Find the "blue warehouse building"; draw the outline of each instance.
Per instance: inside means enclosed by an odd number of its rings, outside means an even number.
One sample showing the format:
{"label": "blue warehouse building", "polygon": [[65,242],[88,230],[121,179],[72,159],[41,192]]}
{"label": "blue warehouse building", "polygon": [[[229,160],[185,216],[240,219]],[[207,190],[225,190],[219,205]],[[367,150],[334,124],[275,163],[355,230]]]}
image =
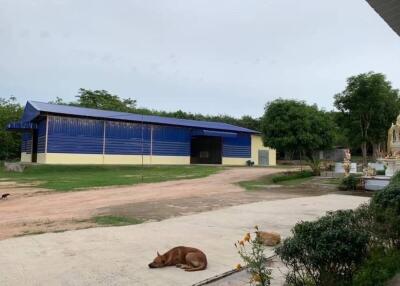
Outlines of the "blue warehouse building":
{"label": "blue warehouse building", "polygon": [[190,120],[144,115],[53,104],[31,101],[27,101],[21,121],[8,124],[8,130],[22,132],[21,162],[35,162],[45,164],[219,164],[228,165],[245,165],[247,160],[251,160],[257,165],[275,165],[275,150],[263,146],[260,134],[256,131],[224,123]]}

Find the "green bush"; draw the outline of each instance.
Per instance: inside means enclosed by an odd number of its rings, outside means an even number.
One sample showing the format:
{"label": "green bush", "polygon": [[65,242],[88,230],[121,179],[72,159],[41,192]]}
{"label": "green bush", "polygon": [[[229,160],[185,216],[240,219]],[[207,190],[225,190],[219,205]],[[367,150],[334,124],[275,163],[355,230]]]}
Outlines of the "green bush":
{"label": "green bush", "polygon": [[272,179],[273,183],[278,183],[280,182],[292,180],[304,178],[308,178],[314,176],[313,172],[309,171],[300,171],[298,172],[288,172],[282,175],[278,175],[273,177]]}
{"label": "green bush", "polygon": [[326,286],[341,285],[351,285],[353,275],[364,260],[367,255],[369,237],[368,233],[359,227],[357,212],[350,210],[330,212],[316,221],[310,222],[301,222],[296,224],[292,231],[293,236],[284,240],[281,246],[276,249],[276,253],[280,256],[282,260],[290,270],[286,278],[288,285],[322,285]]}
{"label": "green bush", "polygon": [[[353,285],[357,286],[364,285],[382,285],[400,270],[400,172],[392,178],[389,185],[381,191],[375,193],[371,201],[355,210],[341,211],[330,213],[314,222],[300,222],[292,229],[293,237],[286,239],[276,251],[283,261],[289,268],[287,279],[288,285]],[[342,188],[353,190],[356,189],[359,180],[357,176],[351,175],[343,180]]]}
{"label": "green bush", "polygon": [[383,249],[376,249],[372,251],[370,256],[361,267],[354,277],[353,286],[384,286],[388,280],[395,276],[395,274],[400,272],[400,250],[390,250],[386,251]]}
{"label": "green bush", "polygon": [[376,239],[382,241],[384,247],[395,247],[400,250],[400,175],[398,174],[392,178],[390,184],[381,191],[376,193],[371,200],[370,205],[370,209],[373,220],[373,233],[378,238]]}
{"label": "green bush", "polygon": [[343,190],[352,191],[356,190],[358,185],[360,181],[360,176],[351,174],[348,176],[343,178],[339,186],[340,189]]}

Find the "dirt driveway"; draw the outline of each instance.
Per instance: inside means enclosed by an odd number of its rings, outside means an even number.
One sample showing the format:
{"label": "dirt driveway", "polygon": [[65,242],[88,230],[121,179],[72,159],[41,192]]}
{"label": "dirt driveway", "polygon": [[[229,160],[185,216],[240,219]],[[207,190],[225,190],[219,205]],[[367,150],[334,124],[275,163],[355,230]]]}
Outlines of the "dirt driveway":
{"label": "dirt driveway", "polygon": [[[193,198],[201,208],[188,209],[186,213],[203,211],[213,207],[212,202],[205,204],[200,200],[208,198],[213,201],[217,198],[231,198],[231,193],[245,193],[239,186],[235,185],[236,182],[253,179],[265,175],[283,171],[285,169],[271,168],[233,168],[205,178],[139,185],[124,187],[114,187],[74,192],[61,193],[49,192],[19,188],[4,184],[0,186],[0,192],[11,192],[10,200],[0,201],[0,240],[17,235],[38,232],[57,231],[90,227],[92,223],[84,220],[98,214],[113,212],[139,210],[155,203],[166,206],[174,205],[176,201],[182,202],[186,199]],[[158,207],[152,209],[156,215]],[[243,198],[243,203],[250,201]],[[239,200],[231,204],[239,204]],[[155,219],[160,218],[155,215]],[[208,208],[203,209],[204,205]]]}

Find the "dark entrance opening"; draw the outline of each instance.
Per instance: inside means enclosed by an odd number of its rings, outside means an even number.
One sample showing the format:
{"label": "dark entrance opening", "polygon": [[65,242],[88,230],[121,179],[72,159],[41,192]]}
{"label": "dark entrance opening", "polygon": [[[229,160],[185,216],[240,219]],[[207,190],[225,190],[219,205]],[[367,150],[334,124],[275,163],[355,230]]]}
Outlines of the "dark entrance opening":
{"label": "dark entrance opening", "polygon": [[193,136],[191,139],[191,164],[222,164],[222,137],[200,136]]}
{"label": "dark entrance opening", "polygon": [[38,134],[37,130],[33,130],[32,135],[32,160],[30,160],[34,163],[37,162],[38,143]]}

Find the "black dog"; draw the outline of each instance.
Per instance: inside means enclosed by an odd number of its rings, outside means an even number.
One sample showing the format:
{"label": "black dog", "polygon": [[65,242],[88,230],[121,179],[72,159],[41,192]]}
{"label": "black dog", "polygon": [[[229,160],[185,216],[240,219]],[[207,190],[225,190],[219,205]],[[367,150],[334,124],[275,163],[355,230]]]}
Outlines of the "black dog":
{"label": "black dog", "polygon": [[1,199],[7,199],[7,197],[11,194],[8,193],[4,193],[6,194],[2,194]]}

